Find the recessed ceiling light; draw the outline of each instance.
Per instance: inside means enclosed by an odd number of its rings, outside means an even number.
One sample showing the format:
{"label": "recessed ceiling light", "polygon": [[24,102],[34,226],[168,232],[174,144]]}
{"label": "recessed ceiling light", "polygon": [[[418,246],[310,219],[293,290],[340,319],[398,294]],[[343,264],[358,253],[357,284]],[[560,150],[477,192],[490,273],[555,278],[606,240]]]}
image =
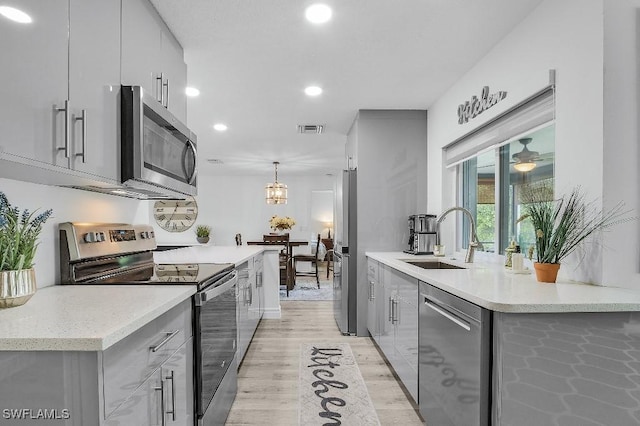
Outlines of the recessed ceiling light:
{"label": "recessed ceiling light", "polygon": [[322,4],[315,4],[308,7],[305,11],[305,16],[307,20],[315,24],[319,24],[324,23],[330,20],[332,16],[332,9],[326,5]]}
{"label": "recessed ceiling light", "polygon": [[1,15],[13,21],[20,23],[31,23],[32,19],[29,15],[22,11],[18,9],[12,7],[6,6],[0,6],[0,15]]}
{"label": "recessed ceiling light", "polygon": [[309,96],[317,96],[321,94],[323,89],[317,86],[310,86],[305,88],[305,93]]}
{"label": "recessed ceiling light", "polygon": [[187,96],[191,97],[195,97],[199,95],[200,93],[200,92],[197,88],[191,87],[186,87],[185,92]]}
{"label": "recessed ceiling light", "polygon": [[216,131],[223,132],[227,130],[228,128],[225,124],[221,123],[218,123],[213,126],[213,127]]}

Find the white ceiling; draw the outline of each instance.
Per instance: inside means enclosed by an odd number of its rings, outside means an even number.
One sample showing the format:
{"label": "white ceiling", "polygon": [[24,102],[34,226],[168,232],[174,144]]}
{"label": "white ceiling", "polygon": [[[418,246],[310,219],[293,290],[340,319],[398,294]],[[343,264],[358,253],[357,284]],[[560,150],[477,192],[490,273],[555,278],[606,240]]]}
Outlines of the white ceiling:
{"label": "white ceiling", "polygon": [[[201,90],[201,96],[188,100],[188,126],[198,135],[199,173],[206,175],[236,174],[251,175],[273,175],[273,161],[280,161],[279,174],[284,182],[289,175],[325,175],[342,169],[346,135],[359,109],[426,109],[539,4],[542,0],[317,0],[333,7],[333,19],[325,25],[314,25],[304,19],[304,10],[314,0],[151,0],[183,47],[188,68],[188,84]],[[318,135],[297,134],[297,124],[325,124],[325,133]],[[316,98],[307,98],[302,89],[311,84],[323,87],[324,93]],[[227,123],[229,130],[219,134],[211,126],[218,122]],[[213,158],[222,160],[224,165],[212,165],[205,161]]]}

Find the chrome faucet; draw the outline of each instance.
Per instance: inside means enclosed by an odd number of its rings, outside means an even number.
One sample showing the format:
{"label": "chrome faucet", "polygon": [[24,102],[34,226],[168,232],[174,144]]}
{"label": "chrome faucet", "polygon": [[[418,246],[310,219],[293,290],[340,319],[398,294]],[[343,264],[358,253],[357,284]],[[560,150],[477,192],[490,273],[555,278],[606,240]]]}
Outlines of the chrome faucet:
{"label": "chrome faucet", "polygon": [[479,241],[476,232],[476,225],[473,216],[469,210],[465,208],[461,207],[453,207],[444,211],[438,218],[436,223],[439,225],[449,213],[456,211],[460,211],[466,214],[469,220],[470,224],[469,242],[465,258],[465,263],[473,263],[475,249],[483,249],[482,245]]}

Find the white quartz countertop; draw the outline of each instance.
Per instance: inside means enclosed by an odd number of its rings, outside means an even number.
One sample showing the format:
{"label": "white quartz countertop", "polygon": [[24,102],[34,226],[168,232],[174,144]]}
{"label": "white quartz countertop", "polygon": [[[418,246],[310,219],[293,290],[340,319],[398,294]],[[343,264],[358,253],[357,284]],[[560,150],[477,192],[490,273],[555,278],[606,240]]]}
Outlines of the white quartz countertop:
{"label": "white quartz countertop", "polygon": [[249,259],[264,251],[262,246],[212,246],[202,245],[200,246],[193,246],[164,251],[154,252],[154,261],[157,263],[232,263],[238,266]]}
{"label": "white quartz countertop", "polygon": [[[400,252],[366,252],[367,257],[485,308],[495,311],[517,313],[572,312],[605,312],[640,311],[640,292],[635,290],[600,286],[561,280],[554,284],[536,282],[535,271],[528,275],[514,274],[507,271],[502,264],[477,262],[472,264],[467,264],[449,257],[439,258],[432,256],[416,256]],[[410,259],[440,261],[468,269],[425,269],[403,262]]]}
{"label": "white quartz countertop", "polygon": [[196,285],[81,285],[71,286],[56,285],[40,289],[25,305],[0,310],[0,350],[7,351],[100,351],[108,348],[188,298],[196,292]]}

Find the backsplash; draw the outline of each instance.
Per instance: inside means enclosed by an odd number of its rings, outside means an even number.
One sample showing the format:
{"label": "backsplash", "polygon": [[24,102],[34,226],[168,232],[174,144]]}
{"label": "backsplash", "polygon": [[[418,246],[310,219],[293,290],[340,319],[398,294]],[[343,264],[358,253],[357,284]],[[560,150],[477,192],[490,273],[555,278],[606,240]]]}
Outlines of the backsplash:
{"label": "backsplash", "polygon": [[44,226],[35,260],[36,280],[39,288],[50,286],[59,283],[58,223],[70,221],[89,222],[149,223],[148,214],[148,203],[126,198],[73,189],[41,185],[0,178],[0,191],[4,192],[8,198],[10,203],[24,209],[44,211],[49,208],[53,209],[53,215]]}

